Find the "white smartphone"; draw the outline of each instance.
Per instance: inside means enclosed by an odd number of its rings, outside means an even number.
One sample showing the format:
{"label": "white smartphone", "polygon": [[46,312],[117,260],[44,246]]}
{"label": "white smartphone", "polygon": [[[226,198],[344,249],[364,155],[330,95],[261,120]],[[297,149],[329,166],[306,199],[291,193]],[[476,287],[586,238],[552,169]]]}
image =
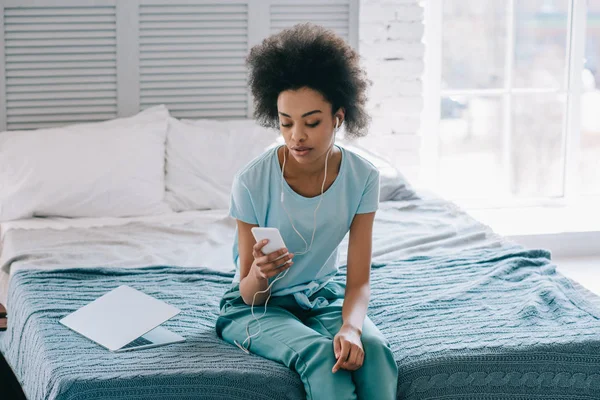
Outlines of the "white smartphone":
{"label": "white smartphone", "polygon": [[[282,237],[278,229],[273,227],[252,227],[251,231],[257,242],[267,239],[270,241],[262,248],[262,252],[266,255],[268,254],[286,247]],[[284,257],[287,253],[278,258]]]}

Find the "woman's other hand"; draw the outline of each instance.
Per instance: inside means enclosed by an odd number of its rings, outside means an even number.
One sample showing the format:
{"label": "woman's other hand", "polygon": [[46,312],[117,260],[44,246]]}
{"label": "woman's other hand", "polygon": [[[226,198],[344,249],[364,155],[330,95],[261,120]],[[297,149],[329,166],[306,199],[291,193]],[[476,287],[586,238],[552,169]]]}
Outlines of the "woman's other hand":
{"label": "woman's other hand", "polygon": [[334,338],[333,342],[334,348],[334,353],[337,361],[332,370],[333,373],[337,372],[340,368],[353,371],[358,369],[362,366],[364,359],[364,352],[360,336],[362,335],[358,328],[347,325],[343,325]]}

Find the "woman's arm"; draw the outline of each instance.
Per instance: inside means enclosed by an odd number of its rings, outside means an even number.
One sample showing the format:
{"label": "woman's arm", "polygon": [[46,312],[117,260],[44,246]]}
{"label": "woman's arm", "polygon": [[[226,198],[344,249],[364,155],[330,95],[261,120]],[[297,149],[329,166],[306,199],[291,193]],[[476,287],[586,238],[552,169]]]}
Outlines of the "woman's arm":
{"label": "woman's arm", "polygon": [[[254,261],[253,252],[253,247],[256,242],[251,232],[251,228],[258,225],[248,224],[237,219],[238,235],[238,247],[240,270],[240,293],[245,303],[249,305],[252,304],[252,298],[256,292],[265,290],[268,286],[268,279],[259,278],[256,274],[250,274],[251,268]],[[255,305],[264,303],[269,292],[257,294]]]}
{"label": "woman's arm", "polygon": [[360,367],[364,358],[364,354],[360,337],[370,298],[370,276],[372,241],[372,230],[375,212],[355,215],[350,228],[350,234],[348,248],[346,287],[342,313],[343,323],[342,327],[334,339],[334,351],[338,360],[332,371],[335,372],[340,368],[354,370]]}
{"label": "woman's arm", "polygon": [[370,275],[372,244],[372,229],[374,220],[375,212],[362,214],[356,214],[350,228],[350,233],[348,249],[347,271],[345,295],[343,309],[343,323],[362,332],[362,327],[368,306],[370,295]]}

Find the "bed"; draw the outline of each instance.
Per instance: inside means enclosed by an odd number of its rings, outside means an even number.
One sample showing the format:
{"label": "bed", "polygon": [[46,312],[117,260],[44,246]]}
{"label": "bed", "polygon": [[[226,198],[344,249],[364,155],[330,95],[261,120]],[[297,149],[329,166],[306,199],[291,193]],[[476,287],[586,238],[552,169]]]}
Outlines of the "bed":
{"label": "bed", "polygon": [[[267,7],[265,1],[218,2],[218,13],[206,22],[203,13],[215,11],[211,2],[184,1],[166,16],[166,1],[79,1],[59,6],[53,1],[38,0],[0,7],[7,30],[7,55],[41,65],[25,78],[14,65],[6,87],[8,96],[0,96],[0,129],[16,130],[0,134],[0,184],[10,180],[2,174],[11,169],[24,174],[0,189],[0,302],[8,308],[8,329],[0,334],[0,353],[28,399],[304,399],[304,390],[298,375],[278,363],[245,353],[217,338],[214,328],[220,299],[233,280],[232,244],[235,224],[227,215],[226,205],[232,174],[275,137],[239,120],[224,128],[213,121],[182,121],[168,117],[167,103],[176,118],[250,118],[253,110],[243,74],[246,51],[269,32],[299,22],[285,14],[299,7],[308,15],[321,5],[327,9],[321,22],[335,26],[354,46],[358,46],[358,1],[310,2],[302,6],[287,1]],[[453,204],[428,192],[408,193],[396,182],[382,188],[382,200],[374,224],[370,316],[389,340],[399,367],[398,398],[411,400],[486,399],[600,399],[600,298],[558,272],[547,250],[525,248],[498,235]],[[187,339],[182,343],[125,353],[111,353],[59,324],[59,319],[121,284],[127,284],[183,310],[164,325]],[[87,24],[85,44],[71,46],[73,32],[61,32],[64,17]],[[202,54],[195,63],[181,57],[182,37]],[[62,125],[131,115],[145,108],[136,117],[77,127]],[[342,242],[337,280],[344,281],[347,238]],[[72,67],[47,69],[40,55],[61,63],[77,61]],[[91,55],[100,60],[101,76],[90,76],[88,62]],[[33,37],[50,42],[47,52],[38,46],[21,45]],[[203,43],[207,33],[217,39],[217,45]],[[66,218],[29,218],[35,215],[60,215]],[[37,29],[40,20],[52,35]],[[219,154],[219,169],[210,158]],[[225,21],[225,33],[214,27]],[[167,20],[168,30],[156,27]]]}
{"label": "bed", "polygon": [[[298,375],[280,364],[245,353],[217,338],[214,329],[219,300],[233,278],[231,251],[234,226],[224,209],[218,210],[174,213],[162,216],[110,219],[34,219],[2,225],[2,262],[5,283],[9,279],[7,298],[9,329],[0,334],[0,350],[16,376],[28,399],[97,399],[102,398],[189,399],[304,399],[304,391]],[[409,199],[381,202],[375,221],[372,267],[372,294],[368,314],[391,343],[399,368],[398,398],[411,400],[446,399],[600,399],[600,298],[558,272],[547,250],[525,248],[498,235],[453,204],[431,193],[419,192]],[[120,284],[127,284],[180,308],[182,312],[164,325],[187,338],[184,343],[125,353],[111,353],[60,325],[57,320]],[[347,238],[342,243],[337,280],[344,280]]]}

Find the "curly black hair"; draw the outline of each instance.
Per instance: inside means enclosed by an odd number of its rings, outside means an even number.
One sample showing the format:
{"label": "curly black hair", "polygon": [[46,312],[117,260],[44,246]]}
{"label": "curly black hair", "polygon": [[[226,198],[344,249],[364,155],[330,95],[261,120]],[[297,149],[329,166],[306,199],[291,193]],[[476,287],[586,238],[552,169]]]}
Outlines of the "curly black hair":
{"label": "curly black hair", "polygon": [[367,79],[366,72],[359,66],[359,54],[340,37],[333,32],[321,26],[310,23],[303,23],[282,31],[263,40],[261,44],[252,47],[245,61],[249,69],[249,83],[254,99],[254,117],[260,125],[277,129],[279,125],[277,100],[280,93],[287,90],[294,90],[307,87],[319,92],[332,106],[332,116],[342,106],[345,110],[345,130],[348,136],[357,137],[366,135],[370,117],[364,108],[367,100],[366,89],[372,82]]}

